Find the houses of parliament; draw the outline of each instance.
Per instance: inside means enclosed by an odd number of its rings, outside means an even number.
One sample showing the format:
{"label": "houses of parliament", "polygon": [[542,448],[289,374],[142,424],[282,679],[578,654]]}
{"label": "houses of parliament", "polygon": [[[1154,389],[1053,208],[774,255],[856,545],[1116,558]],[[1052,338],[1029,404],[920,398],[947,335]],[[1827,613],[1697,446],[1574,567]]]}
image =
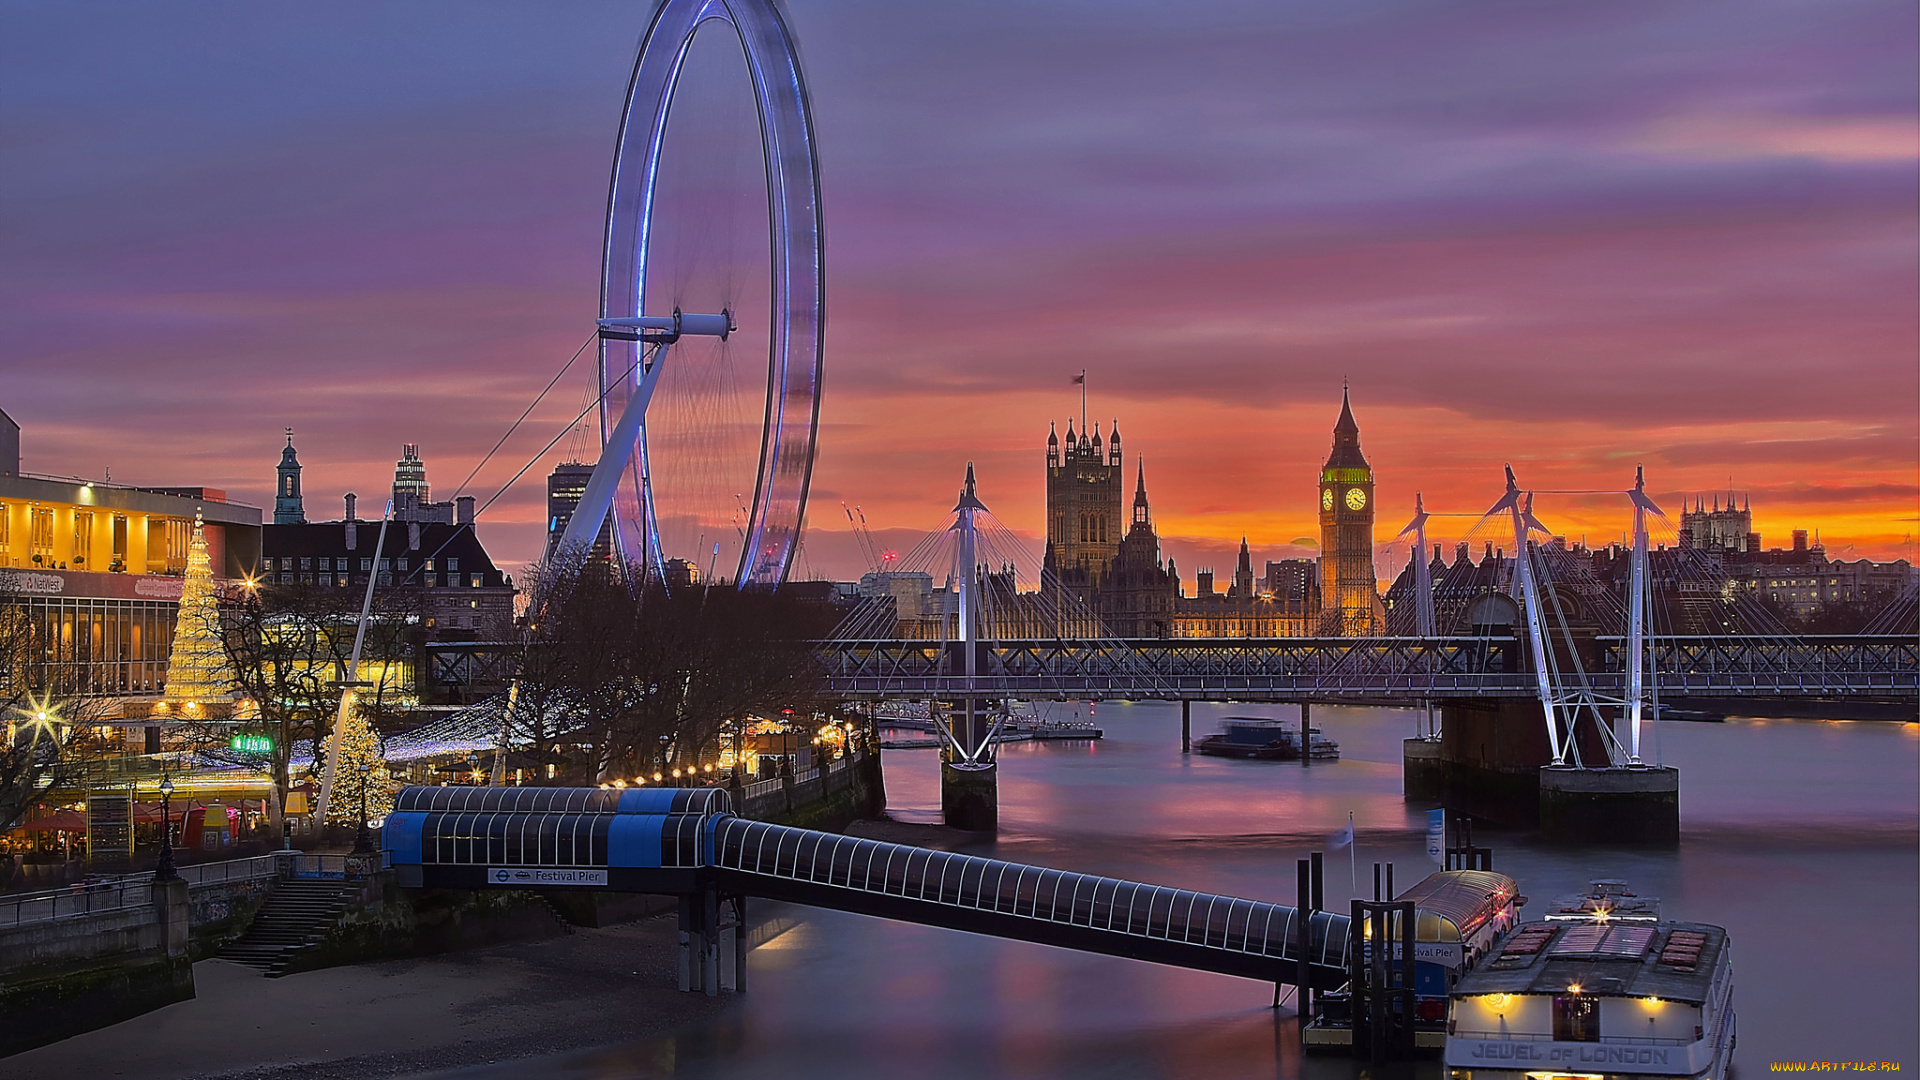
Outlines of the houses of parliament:
{"label": "houses of parliament", "polygon": [[1076,431],[1069,420],[1064,442],[1055,427],[1047,438],[1047,537],[1044,580],[1098,614],[1109,632],[1121,638],[1187,638],[1373,635],[1386,623],[1373,566],[1374,479],[1360,446],[1358,428],[1345,392],[1319,485],[1321,557],[1266,562],[1263,575],[1256,578],[1247,541],[1243,538],[1232,580],[1219,590],[1212,569],[1196,571],[1194,596],[1186,596],[1173,559],[1161,560],[1141,461],[1135,460],[1133,494],[1125,517],[1122,512],[1126,472],[1117,420],[1103,438],[1099,429]]}

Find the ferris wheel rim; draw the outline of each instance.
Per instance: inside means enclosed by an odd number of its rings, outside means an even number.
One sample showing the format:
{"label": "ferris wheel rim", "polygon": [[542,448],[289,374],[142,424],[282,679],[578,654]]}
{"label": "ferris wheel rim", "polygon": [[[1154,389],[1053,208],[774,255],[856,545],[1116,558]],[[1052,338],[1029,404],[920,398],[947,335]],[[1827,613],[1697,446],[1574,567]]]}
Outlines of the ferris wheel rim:
{"label": "ferris wheel rim", "polygon": [[[824,227],[811,107],[794,40],[777,0],[660,0],[641,40],[627,94],[610,182],[602,278],[602,319],[640,315],[645,305],[648,250],[660,154],[677,83],[696,34],[710,21],[730,25],[743,49],[758,114],[769,211],[771,299],[766,398],[753,494],[735,578],[739,587],[783,585],[800,542],[816,446],[824,354]],[[612,514],[614,540],[624,557],[635,543],[655,561],[660,555],[644,434],[637,436]],[[603,338],[600,343],[601,427],[605,438],[643,371],[639,344]]]}

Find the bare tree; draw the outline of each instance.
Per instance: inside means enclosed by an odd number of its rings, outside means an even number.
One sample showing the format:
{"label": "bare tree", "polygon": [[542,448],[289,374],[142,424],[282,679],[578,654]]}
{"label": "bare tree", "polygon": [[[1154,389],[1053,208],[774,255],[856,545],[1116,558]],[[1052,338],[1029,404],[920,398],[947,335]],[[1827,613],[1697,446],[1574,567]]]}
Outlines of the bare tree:
{"label": "bare tree", "polygon": [[827,705],[821,673],[810,643],[831,628],[832,613],[766,591],[695,587],[673,590],[634,585],[635,576],[595,559],[582,565],[543,567],[533,574],[534,592],[525,626],[514,727],[518,740],[552,761],[575,751],[555,779],[576,784],[663,770],[713,758],[728,723],[749,716],[811,711]]}
{"label": "bare tree", "polygon": [[[184,723],[177,729],[190,747],[211,759],[270,773],[282,807],[296,778],[290,765],[297,757],[315,763],[337,713],[358,624],[361,594],[356,590],[297,585],[252,586],[237,586],[223,593],[214,629],[228,659],[235,686],[257,711],[257,716],[243,725],[215,721]],[[360,703],[377,725],[404,709],[410,687],[406,675],[414,660],[414,614],[411,596],[377,592],[359,668]],[[242,726],[270,738],[264,750],[247,741],[235,746],[232,737]]]}

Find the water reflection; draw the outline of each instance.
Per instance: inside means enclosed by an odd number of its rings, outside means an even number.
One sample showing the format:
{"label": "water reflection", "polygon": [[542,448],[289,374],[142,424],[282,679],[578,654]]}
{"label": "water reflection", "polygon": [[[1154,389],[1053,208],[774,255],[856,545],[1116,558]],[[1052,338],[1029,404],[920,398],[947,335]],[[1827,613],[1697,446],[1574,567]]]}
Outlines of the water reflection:
{"label": "water reflection", "polygon": [[[1916,803],[1920,801],[1920,728],[1910,724],[1733,721],[1659,724],[1657,752],[1682,771],[1683,840],[1677,850],[1544,849],[1522,835],[1479,829],[1476,839],[1495,847],[1496,865],[1541,899],[1580,889],[1591,876],[1619,876],[1664,899],[1665,914],[1727,925],[1737,950],[1740,1070],[1757,1076],[1771,1060],[1889,1060],[1920,1066],[1915,1044],[1916,986]],[[782,931],[753,953],[751,992],[711,1020],[672,1039],[468,1071],[467,1076],[683,1077],[1353,1077],[1367,1072],[1342,1059],[1300,1058],[1291,1012],[1270,1010],[1270,985],[798,907],[760,904],[757,913]],[[1012,744],[1001,756],[1001,836],[975,853],[1290,904],[1294,863],[1354,816],[1359,836],[1356,857],[1328,856],[1329,906],[1369,879],[1372,861],[1394,861],[1402,885],[1425,874],[1423,806],[1400,797],[1400,740],[1415,732],[1414,713],[1316,707],[1313,720],[1342,745],[1338,764],[1248,762],[1180,755],[1177,705],[1102,703],[1093,718],[1109,736],[1098,744]],[[931,751],[889,751],[886,762],[889,804],[901,820],[937,820],[938,771]],[[1195,706],[1195,736],[1229,713],[1298,717],[1291,709]],[[1429,1062],[1382,1075],[1438,1077]]]}

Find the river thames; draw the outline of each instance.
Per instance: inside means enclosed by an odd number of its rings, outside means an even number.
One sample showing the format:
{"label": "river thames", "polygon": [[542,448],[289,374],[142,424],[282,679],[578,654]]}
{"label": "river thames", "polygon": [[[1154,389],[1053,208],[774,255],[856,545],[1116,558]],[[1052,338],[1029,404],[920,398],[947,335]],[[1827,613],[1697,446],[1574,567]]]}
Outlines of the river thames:
{"label": "river thames", "polygon": [[[764,939],[751,954],[750,992],[674,1037],[463,1071],[446,1075],[586,1077],[1264,1077],[1441,1076],[1436,1061],[1368,1071],[1341,1057],[1300,1057],[1294,1014],[1270,1009],[1272,985],[837,913],[762,902],[754,911]],[[1719,723],[1662,722],[1650,737],[1659,759],[1682,770],[1682,842],[1671,850],[1545,848],[1522,834],[1477,828],[1476,842],[1494,848],[1495,865],[1539,901],[1582,890],[1591,877],[1618,877],[1663,900],[1663,916],[1725,925],[1734,940],[1739,1075],[1759,1077],[1773,1061],[1887,1061],[1920,1068],[1916,1047],[1920,829],[1920,724],[1737,720]],[[1367,708],[1315,708],[1314,721],[1343,747],[1338,763],[1244,762],[1180,755],[1178,705],[1102,703],[1091,717],[1107,734],[1102,742],[1013,744],[1001,750],[999,838],[964,850],[1015,860],[1291,904],[1296,859],[1327,844],[1352,813],[1358,835],[1355,882],[1369,892],[1372,862],[1393,861],[1401,888],[1433,869],[1424,854],[1424,809],[1401,798],[1401,740],[1415,732],[1414,714]],[[885,762],[890,816],[909,823],[938,821],[938,776],[933,750],[889,750]],[[1298,716],[1291,708],[1196,705],[1195,738],[1225,715]],[[1327,854],[1328,907],[1344,907],[1350,859],[1343,849]],[[1053,717],[1070,719],[1086,705],[1053,705]]]}

